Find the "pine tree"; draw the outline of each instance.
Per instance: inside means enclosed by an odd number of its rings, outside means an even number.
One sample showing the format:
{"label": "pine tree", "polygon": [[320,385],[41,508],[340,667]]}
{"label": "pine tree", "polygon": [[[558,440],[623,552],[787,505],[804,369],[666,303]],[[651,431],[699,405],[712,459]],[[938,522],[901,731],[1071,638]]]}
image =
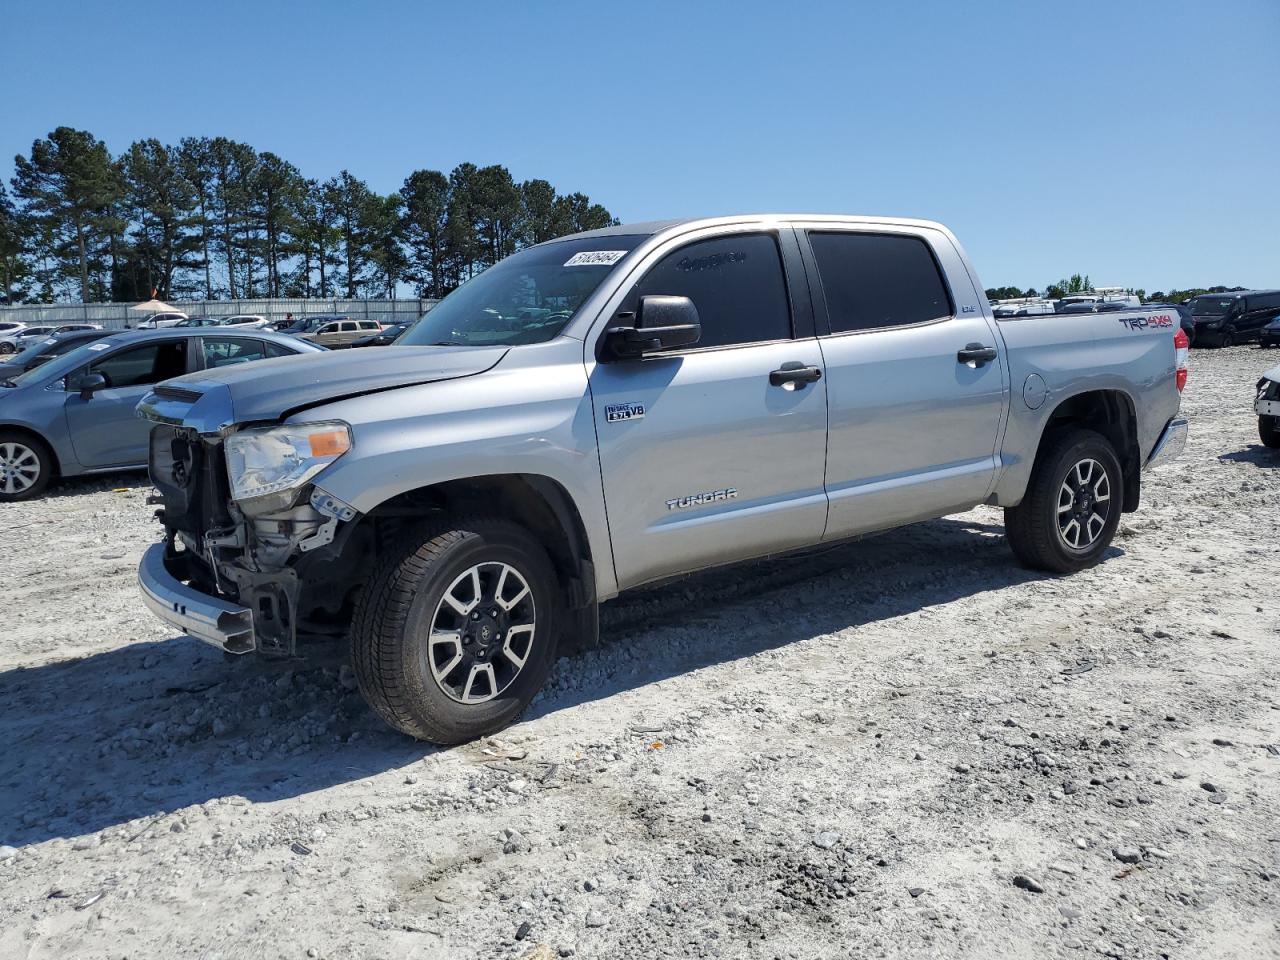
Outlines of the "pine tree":
{"label": "pine tree", "polygon": [[47,138],[33,143],[30,157],[15,157],[14,193],[23,204],[23,214],[37,229],[35,235],[44,247],[39,254],[59,265],[60,280],[78,280],[80,298],[86,302],[95,298],[90,283],[90,274],[99,270],[94,262],[95,244],[106,239],[108,215],[122,193],[117,172],[105,144],[87,132],[59,126]]}

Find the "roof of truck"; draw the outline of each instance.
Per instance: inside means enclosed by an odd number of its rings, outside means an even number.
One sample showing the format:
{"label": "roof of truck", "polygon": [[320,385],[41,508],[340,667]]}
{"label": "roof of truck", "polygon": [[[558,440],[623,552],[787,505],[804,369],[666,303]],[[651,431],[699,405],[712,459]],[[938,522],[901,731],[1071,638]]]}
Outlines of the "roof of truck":
{"label": "roof of truck", "polygon": [[560,237],[546,242],[551,243],[572,239],[632,235],[654,235],[676,227],[696,225],[701,226],[711,226],[741,222],[753,222],[773,220],[794,221],[819,221],[897,225],[907,225],[946,230],[939,222],[918,219],[859,215],[788,213],[743,214],[723,216],[680,218],[621,224]]}

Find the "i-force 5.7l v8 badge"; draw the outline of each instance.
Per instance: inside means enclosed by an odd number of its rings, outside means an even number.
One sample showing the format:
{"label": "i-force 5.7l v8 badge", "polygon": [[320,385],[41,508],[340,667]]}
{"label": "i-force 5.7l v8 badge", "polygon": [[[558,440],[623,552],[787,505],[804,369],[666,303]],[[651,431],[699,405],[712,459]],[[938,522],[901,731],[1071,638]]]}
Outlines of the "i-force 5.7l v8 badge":
{"label": "i-force 5.7l v8 badge", "polygon": [[609,404],[605,406],[606,421],[610,423],[643,418],[645,414],[645,408],[643,404],[636,402],[625,402],[627,403]]}

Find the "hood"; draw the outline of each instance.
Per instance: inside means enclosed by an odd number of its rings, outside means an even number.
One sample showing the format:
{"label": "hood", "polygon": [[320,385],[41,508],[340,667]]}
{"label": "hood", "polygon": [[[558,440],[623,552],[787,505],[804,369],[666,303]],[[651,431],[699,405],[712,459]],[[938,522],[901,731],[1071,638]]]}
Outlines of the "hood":
{"label": "hood", "polygon": [[256,361],[190,374],[164,382],[148,393],[138,405],[138,415],[163,423],[183,423],[210,434],[233,424],[280,420],[295,412],[320,404],[381,391],[474,375],[492,368],[507,353],[508,347],[436,347],[424,346],[371,351],[332,351]]}

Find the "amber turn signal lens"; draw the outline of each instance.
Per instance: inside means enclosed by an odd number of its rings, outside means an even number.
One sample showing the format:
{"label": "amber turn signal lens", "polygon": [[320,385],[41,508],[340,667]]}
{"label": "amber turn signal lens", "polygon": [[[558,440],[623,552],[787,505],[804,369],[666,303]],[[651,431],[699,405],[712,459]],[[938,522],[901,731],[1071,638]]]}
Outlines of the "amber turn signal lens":
{"label": "amber turn signal lens", "polygon": [[348,451],[350,447],[349,435],[344,431],[334,431],[311,434],[309,438],[312,457],[336,457]]}

